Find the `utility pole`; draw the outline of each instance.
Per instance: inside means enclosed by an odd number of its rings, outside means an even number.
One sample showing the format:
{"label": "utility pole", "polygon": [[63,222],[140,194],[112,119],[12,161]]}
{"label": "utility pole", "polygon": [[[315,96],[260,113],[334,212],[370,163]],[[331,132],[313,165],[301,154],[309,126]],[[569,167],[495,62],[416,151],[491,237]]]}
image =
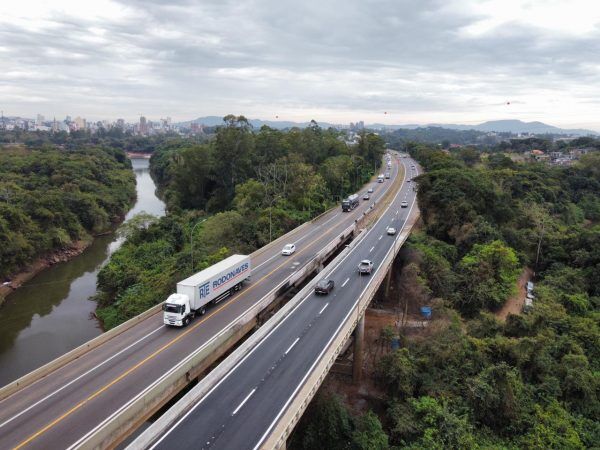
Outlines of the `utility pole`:
{"label": "utility pole", "polygon": [[196,227],[203,223],[203,222],[207,220],[207,218],[204,219],[196,223],[192,228],[190,237],[191,253],[191,264],[192,272],[194,272],[194,260],[193,243],[194,229],[195,231]]}

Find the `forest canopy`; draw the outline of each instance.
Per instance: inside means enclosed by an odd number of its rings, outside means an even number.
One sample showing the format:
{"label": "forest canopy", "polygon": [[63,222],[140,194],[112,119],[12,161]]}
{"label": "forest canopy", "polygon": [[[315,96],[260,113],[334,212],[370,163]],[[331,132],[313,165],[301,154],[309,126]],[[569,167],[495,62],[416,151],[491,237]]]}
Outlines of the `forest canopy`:
{"label": "forest canopy", "polygon": [[135,178],[129,161],[122,150],[99,148],[91,148],[69,151],[51,147],[39,149],[28,149],[18,147],[0,149],[0,276],[4,277],[18,270],[39,256],[51,251],[68,247],[78,240],[107,230],[123,217],[135,197]]}

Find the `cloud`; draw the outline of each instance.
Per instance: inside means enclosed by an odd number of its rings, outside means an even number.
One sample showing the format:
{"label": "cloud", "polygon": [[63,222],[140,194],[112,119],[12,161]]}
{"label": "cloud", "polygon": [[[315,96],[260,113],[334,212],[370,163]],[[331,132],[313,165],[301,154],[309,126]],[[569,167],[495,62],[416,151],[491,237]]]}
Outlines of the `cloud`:
{"label": "cloud", "polygon": [[139,112],[151,117],[168,116],[181,120],[208,114],[244,113],[248,117],[338,121],[360,120],[394,123],[476,121],[506,117],[548,121],[555,124],[589,122],[600,113],[597,101],[600,69],[595,57],[600,51],[600,12],[593,2],[539,1],[523,2],[491,0],[482,2],[425,0],[281,1],[143,0],[96,0],[92,15],[75,2],[64,0],[50,4],[26,0],[20,6],[0,5],[1,107],[10,114],[86,115],[92,118],[135,118]]}

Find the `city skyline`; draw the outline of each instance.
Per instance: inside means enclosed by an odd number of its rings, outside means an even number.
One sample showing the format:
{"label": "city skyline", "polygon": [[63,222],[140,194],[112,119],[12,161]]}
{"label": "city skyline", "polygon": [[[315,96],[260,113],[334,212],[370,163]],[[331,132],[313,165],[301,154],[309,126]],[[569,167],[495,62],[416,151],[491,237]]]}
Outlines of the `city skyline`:
{"label": "city skyline", "polygon": [[39,0],[0,5],[0,52],[4,79],[0,86],[1,108],[7,116],[35,117],[39,115],[63,117],[74,112],[91,120],[126,120],[134,123],[141,115],[156,119],[170,115],[175,123],[209,115],[242,114],[256,119],[345,123],[358,120],[391,125],[441,123],[476,124],[487,120],[510,119],[540,121],[564,128],[582,127],[600,131],[600,100],[598,90],[600,70],[593,57],[600,51],[600,8],[593,1],[503,1],[401,2],[391,1],[282,4],[278,2],[220,2],[180,0],[169,3],[101,0],[89,5],[63,0],[47,5]]}

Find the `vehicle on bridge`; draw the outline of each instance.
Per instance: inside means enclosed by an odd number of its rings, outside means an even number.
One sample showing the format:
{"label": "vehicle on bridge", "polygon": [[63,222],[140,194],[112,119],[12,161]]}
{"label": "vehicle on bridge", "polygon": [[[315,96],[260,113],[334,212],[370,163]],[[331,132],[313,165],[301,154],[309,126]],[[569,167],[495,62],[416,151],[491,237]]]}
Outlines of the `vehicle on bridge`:
{"label": "vehicle on bridge", "polygon": [[334,286],[334,281],[330,279],[322,279],[316,284],[315,289],[315,294],[322,294],[326,295],[333,290]]}
{"label": "vehicle on bridge", "polygon": [[385,179],[384,175],[382,174],[380,174],[377,179],[378,184],[379,183],[383,183]]}
{"label": "vehicle on bridge", "polygon": [[352,194],[347,198],[342,201],[342,211],[344,212],[348,212],[358,207],[359,203],[359,198],[358,194]]}
{"label": "vehicle on bridge", "polygon": [[282,251],[282,255],[287,256],[289,256],[293,254],[296,250],[296,248],[295,244],[287,244],[283,247]]}
{"label": "vehicle on bridge", "polygon": [[249,256],[243,255],[233,255],[216,264],[182,281],[177,284],[177,293],[170,295],[163,305],[163,320],[165,325],[180,326],[187,326],[196,314],[204,314],[208,305],[212,303],[216,303],[242,288],[243,283],[251,276],[251,261]]}
{"label": "vehicle on bridge", "polygon": [[360,275],[367,274],[371,274],[371,273],[373,269],[373,262],[369,260],[362,260],[358,266],[358,270]]}

